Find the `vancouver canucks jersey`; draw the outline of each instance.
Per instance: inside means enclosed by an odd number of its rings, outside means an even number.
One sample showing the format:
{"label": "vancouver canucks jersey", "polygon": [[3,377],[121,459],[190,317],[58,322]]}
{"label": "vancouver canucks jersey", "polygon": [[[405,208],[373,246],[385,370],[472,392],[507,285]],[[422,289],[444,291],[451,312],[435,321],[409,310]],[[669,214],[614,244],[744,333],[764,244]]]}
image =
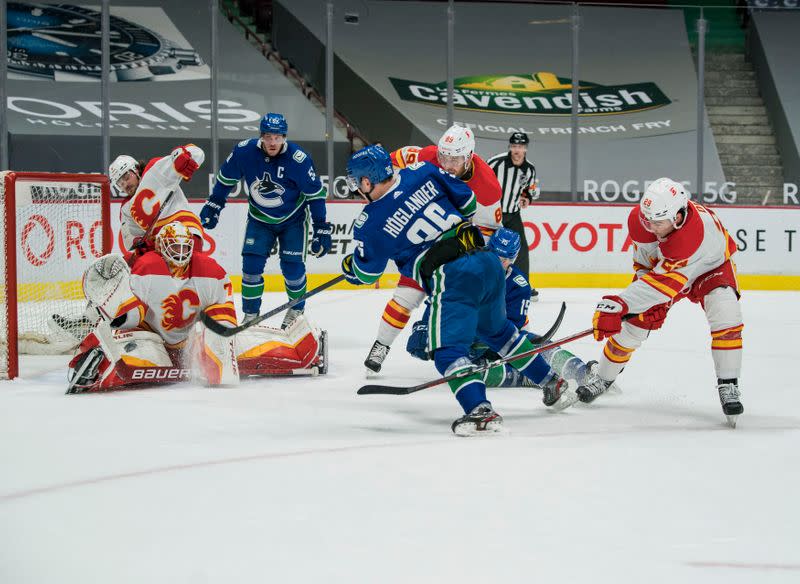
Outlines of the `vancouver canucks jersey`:
{"label": "vancouver canucks jersey", "polygon": [[415,163],[398,172],[393,186],[379,199],[368,204],[355,223],[354,236],[356,248],[353,261],[354,274],[365,284],[376,282],[385,269],[389,260],[394,260],[401,274],[414,279],[422,285],[419,269],[424,253],[446,232],[465,219],[472,216],[476,209],[476,198],[471,189],[462,181],[429,163]]}
{"label": "vancouver canucks jersey", "polygon": [[249,194],[249,216],[266,224],[277,224],[297,215],[308,203],[315,223],[324,222],[326,217],[325,206],[326,193],[315,170],[313,162],[308,154],[296,144],[287,141],[278,155],[270,157],[261,149],[259,137],[239,142],[219,169],[210,199],[222,205],[239,180],[244,178]]}
{"label": "vancouver canucks jersey", "polygon": [[528,324],[528,312],[530,304],[531,294],[531,286],[521,270],[516,265],[511,264],[506,273],[506,313],[507,317],[517,328],[522,329]]}

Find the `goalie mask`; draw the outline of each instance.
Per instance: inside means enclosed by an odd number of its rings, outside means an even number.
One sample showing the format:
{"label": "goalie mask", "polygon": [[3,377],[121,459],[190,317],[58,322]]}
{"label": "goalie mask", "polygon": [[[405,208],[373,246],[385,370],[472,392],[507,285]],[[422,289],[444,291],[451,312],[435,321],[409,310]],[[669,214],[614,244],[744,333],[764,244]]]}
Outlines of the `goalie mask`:
{"label": "goalie mask", "polygon": [[161,228],[156,236],[155,245],[158,252],[172,269],[181,269],[186,267],[190,262],[192,255],[194,240],[187,227],[183,224],[179,222],[172,222]]}

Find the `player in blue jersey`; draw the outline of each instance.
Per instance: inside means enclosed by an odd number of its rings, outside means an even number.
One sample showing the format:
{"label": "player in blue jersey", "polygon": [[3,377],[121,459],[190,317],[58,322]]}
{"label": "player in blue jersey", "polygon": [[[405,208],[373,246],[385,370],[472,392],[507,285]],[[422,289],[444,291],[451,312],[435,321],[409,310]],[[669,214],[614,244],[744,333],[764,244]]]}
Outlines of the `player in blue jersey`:
{"label": "player in blue jersey", "polygon": [[[526,329],[528,324],[528,313],[531,302],[531,286],[524,274],[514,263],[521,248],[521,239],[518,233],[505,228],[500,228],[489,239],[487,247],[498,256],[505,271],[505,294],[506,316],[521,331]],[[596,375],[597,361],[586,363],[571,352],[560,347],[555,347],[539,354],[562,378],[575,381],[578,386],[591,386],[600,382],[600,378]],[[514,368],[506,364],[491,368],[485,374],[484,381],[488,387],[531,387],[536,385]],[[407,351],[413,356],[422,360],[429,360],[430,356],[427,350],[428,322],[428,308],[422,319],[414,324],[407,343]],[[470,359],[477,365],[482,366],[501,357],[478,338],[470,350]],[[540,337],[530,332],[526,332],[532,342],[537,343],[541,341]]]}
{"label": "player in blue jersey", "polygon": [[[309,155],[297,144],[286,141],[288,126],[283,114],[267,113],[260,122],[260,137],[239,142],[219,169],[213,190],[200,215],[204,229],[214,229],[230,192],[242,178],[246,182],[249,194],[249,208],[243,247],[242,302],[245,323],[259,314],[264,285],[263,274],[267,259],[277,239],[280,249],[280,267],[289,299],[294,299],[306,294],[306,270],[305,265],[309,215],[313,224],[313,234],[309,250],[313,256],[322,257],[330,251],[332,244],[332,225],[326,221],[326,194]],[[304,309],[303,301],[287,312],[282,327],[286,328]]]}
{"label": "player in blue jersey", "polygon": [[[355,251],[343,259],[342,269],[348,281],[355,284],[371,284],[378,280],[391,258],[402,275],[414,279],[429,295],[430,309],[428,347],[438,371],[443,375],[464,374],[449,385],[466,414],[452,423],[452,432],[463,436],[502,430],[502,420],[486,398],[486,389],[481,373],[470,374],[469,348],[476,337],[480,337],[494,350],[504,356],[520,354],[535,347],[526,335],[521,333],[505,315],[505,274],[498,256],[483,248],[483,235],[467,219],[476,211],[475,195],[465,183],[429,163],[415,163],[394,174],[388,153],[380,146],[369,146],[352,155],[347,168],[347,185],[367,199],[368,204],[356,221],[354,231]],[[535,383],[552,388],[553,406],[563,398],[571,404],[578,398],[543,360],[529,357],[514,361],[514,366]]]}

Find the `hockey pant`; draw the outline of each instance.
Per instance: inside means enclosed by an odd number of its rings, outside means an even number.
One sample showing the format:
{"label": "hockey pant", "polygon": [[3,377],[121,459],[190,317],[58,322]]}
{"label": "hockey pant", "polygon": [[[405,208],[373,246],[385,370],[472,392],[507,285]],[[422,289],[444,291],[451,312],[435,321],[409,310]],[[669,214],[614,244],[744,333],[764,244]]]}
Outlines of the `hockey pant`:
{"label": "hockey pant", "polygon": [[[306,273],[305,262],[309,228],[308,211],[301,212],[284,223],[267,224],[248,216],[242,254],[243,258],[242,293],[242,310],[248,314],[259,314],[264,287],[263,275],[267,259],[277,242],[279,247],[280,267],[289,299],[293,300],[306,294]],[[294,310],[303,310],[305,302],[301,302],[294,306]]]}
{"label": "hockey pant", "polygon": [[[507,319],[505,309],[505,274],[496,255],[485,250],[463,256],[436,269],[430,279],[431,303],[428,325],[428,352],[433,354],[437,370],[444,376],[467,372],[474,367],[469,355],[475,337],[479,338],[498,354],[505,357],[523,353],[535,347],[526,334],[522,333]],[[484,373],[472,373],[450,382],[449,386],[465,412],[469,412],[479,404],[487,401]],[[552,370],[545,360],[537,355],[509,362],[537,385],[544,382]]]}
{"label": "hockey pant", "polygon": [[[742,332],[743,326],[741,309],[736,290],[728,286],[713,289],[699,299],[704,311],[709,325],[711,338],[711,350],[717,378],[722,379],[739,378],[742,358]],[[635,350],[639,348],[651,331],[632,324],[632,320],[623,323],[621,332],[609,338],[606,343],[599,361],[598,374],[602,380],[613,381],[625,367]]]}

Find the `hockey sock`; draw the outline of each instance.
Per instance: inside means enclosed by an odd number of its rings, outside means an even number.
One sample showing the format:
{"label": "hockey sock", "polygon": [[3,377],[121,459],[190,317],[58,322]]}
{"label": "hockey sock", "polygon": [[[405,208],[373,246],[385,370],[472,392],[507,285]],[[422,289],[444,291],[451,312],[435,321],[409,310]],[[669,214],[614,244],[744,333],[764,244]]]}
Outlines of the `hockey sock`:
{"label": "hockey sock", "polygon": [[[290,280],[288,276],[285,276],[285,289],[290,300],[293,300],[306,294],[307,286],[306,274],[302,274],[301,278]],[[302,311],[304,309],[305,301],[304,301],[294,305],[294,310]]]}
{"label": "hockey sock", "polygon": [[410,310],[400,304],[393,299],[386,304],[378,330],[377,340],[386,346],[390,346],[407,324],[411,314]]}
{"label": "hockey sock", "polygon": [[584,379],[589,371],[586,363],[569,351],[559,347],[557,347],[541,353],[542,357],[548,362],[553,370],[564,379],[575,380],[580,384]]}
{"label": "hockey sock", "polygon": [[253,314],[257,314],[260,309],[261,301],[264,289],[264,280],[262,275],[257,275],[243,274],[242,281],[242,308],[244,313]]}
{"label": "hockey sock", "polygon": [[[536,354],[521,359],[509,361],[509,364],[535,383],[540,384],[552,371],[550,366],[544,358],[540,355]],[[519,334],[517,338],[511,343],[511,347],[505,351],[505,357],[511,357],[535,349],[535,346],[525,334]]]}
{"label": "hockey sock", "polygon": [[[478,405],[483,402],[488,402],[486,395],[486,386],[480,373],[476,373],[448,382],[449,386],[465,413],[469,413]],[[446,347],[435,351],[434,360],[437,369],[444,377],[473,369],[473,363],[464,355],[458,356],[461,351],[452,347]]]}

